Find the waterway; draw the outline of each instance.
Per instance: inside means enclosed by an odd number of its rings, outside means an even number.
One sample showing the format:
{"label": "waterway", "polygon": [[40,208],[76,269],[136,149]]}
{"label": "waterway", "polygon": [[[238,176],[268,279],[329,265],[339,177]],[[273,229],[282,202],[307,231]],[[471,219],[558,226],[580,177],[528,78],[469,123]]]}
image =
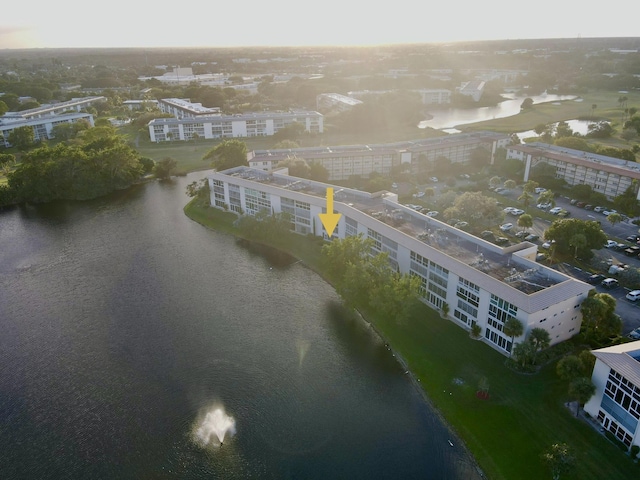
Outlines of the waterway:
{"label": "waterway", "polygon": [[[451,133],[460,133],[455,127],[457,126],[516,115],[520,112],[520,108],[526,96],[516,96],[512,94],[502,94],[506,99],[495,106],[472,108],[435,108],[428,111],[432,118],[420,122],[418,128],[428,128],[441,129]],[[577,101],[582,100],[574,95],[559,95],[545,94],[530,97],[535,104],[550,102],[551,103],[570,100]]]}
{"label": "waterway", "polygon": [[[173,182],[144,184],[96,201],[19,207],[0,213],[0,479],[474,479],[475,467],[453,434],[424,400],[390,350],[365,323],[346,314],[332,288],[298,261],[252,253],[231,237],[205,228],[184,216],[186,184],[204,175],[199,172]],[[204,418],[218,407],[235,421],[235,435],[229,430],[221,447],[215,438],[206,445],[195,436]]]}

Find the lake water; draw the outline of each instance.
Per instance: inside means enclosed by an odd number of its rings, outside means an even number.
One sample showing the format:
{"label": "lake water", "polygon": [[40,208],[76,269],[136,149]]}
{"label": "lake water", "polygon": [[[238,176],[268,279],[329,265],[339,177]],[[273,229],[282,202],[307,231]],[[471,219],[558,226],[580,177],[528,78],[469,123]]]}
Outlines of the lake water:
{"label": "lake water", "polygon": [[[434,117],[430,119],[419,122],[419,128],[427,128],[442,129],[452,133],[457,133],[456,126],[512,116],[519,113],[522,102],[528,96],[517,96],[510,94],[502,94],[507,99],[495,106],[463,109],[461,108],[437,108],[429,109],[428,113]],[[531,97],[535,104],[550,102],[557,102],[569,100],[580,100],[574,95],[556,95],[545,94]]]}
{"label": "lake water", "polygon": [[[203,176],[200,172],[170,183],[150,183],[96,201],[22,207],[0,212],[0,479],[468,479],[477,476],[472,463],[452,434],[425,402],[385,344],[362,322],[348,317],[333,289],[303,265],[277,256],[277,262],[244,248],[231,237],[207,230],[183,215],[186,184]],[[206,446],[195,434],[209,425],[202,422],[218,408],[235,420],[235,436],[228,432],[221,447],[214,436]]]}

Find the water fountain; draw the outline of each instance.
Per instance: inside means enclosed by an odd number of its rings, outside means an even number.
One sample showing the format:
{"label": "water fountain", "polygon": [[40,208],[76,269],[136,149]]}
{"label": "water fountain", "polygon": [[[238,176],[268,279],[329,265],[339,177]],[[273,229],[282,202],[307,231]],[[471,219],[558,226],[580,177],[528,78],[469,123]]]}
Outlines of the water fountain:
{"label": "water fountain", "polygon": [[231,435],[235,434],[235,420],[226,414],[222,408],[215,408],[214,410],[208,411],[195,432],[195,438],[202,446],[213,445],[222,446],[227,432]]}

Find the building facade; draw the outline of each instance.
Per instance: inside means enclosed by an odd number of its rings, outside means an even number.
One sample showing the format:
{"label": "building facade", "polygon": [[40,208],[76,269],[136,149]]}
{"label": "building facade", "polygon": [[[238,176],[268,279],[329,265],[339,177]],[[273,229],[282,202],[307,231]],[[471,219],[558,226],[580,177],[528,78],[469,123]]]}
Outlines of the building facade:
{"label": "building facade", "polygon": [[343,112],[351,109],[355,106],[363,103],[362,101],[355,98],[335,93],[324,93],[317,95],[316,101],[316,108],[320,111],[324,112],[331,111]]}
{"label": "building facade", "polygon": [[490,132],[474,132],[476,133],[455,134],[434,138],[387,144],[320,147],[289,149],[255,150],[248,153],[247,158],[249,166],[267,171],[276,168],[279,162],[292,158],[303,158],[309,163],[319,163],[329,172],[329,181],[341,181],[353,176],[369,177],[372,172],[388,175],[394,166],[405,164],[415,173],[425,173],[433,171],[443,159],[455,164],[469,164],[475,149],[484,148],[490,156],[492,164],[497,148],[505,148],[510,141],[509,136]]}
{"label": "building facade", "polygon": [[[624,193],[632,184],[634,180],[640,181],[640,164],[633,162],[571,149],[536,142],[531,144],[511,145],[507,148],[507,159],[516,159],[522,161],[525,167],[523,181],[528,181],[534,168],[543,162],[555,168],[555,177],[566,181],[570,185],[588,184],[595,192],[602,193],[610,200]],[[640,200],[640,190],[635,193]]]}
{"label": "building facade", "polygon": [[[592,286],[536,263],[537,246],[528,242],[501,248],[398,203],[397,195],[390,192],[369,193],[333,186],[335,193],[334,210],[342,215],[333,236],[339,238],[357,235],[372,239],[374,252],[387,252],[391,263],[398,271],[417,276],[422,284],[423,301],[439,311],[448,305],[451,321],[468,330],[474,325],[480,325],[483,341],[505,355],[511,352],[514,341],[522,341],[531,329],[539,327],[548,331],[553,345],[579,333],[581,322],[580,307]],[[326,207],[326,188],[332,185],[288,176],[285,169],[269,173],[244,166],[212,174],[209,178],[211,206],[240,214],[254,215],[263,210],[269,213],[289,213],[294,232],[328,238],[319,217]],[[513,339],[504,333],[504,323],[513,316],[524,325],[523,336]]]}
{"label": "building facade", "polygon": [[94,125],[94,120],[92,115],[88,113],[70,113],[66,114],[42,116],[25,119],[7,119],[0,116],[0,144],[7,148],[12,146],[9,141],[9,137],[14,129],[22,127],[29,127],[33,129],[35,142],[52,139],[54,138],[53,129],[56,125],[67,123],[75,123],[79,121],[87,121],[92,128]]}
{"label": "building facade", "polygon": [[167,141],[187,141],[196,138],[205,139],[236,138],[274,135],[278,131],[290,125],[297,123],[301,124],[308,133],[314,134],[323,133],[323,117],[319,112],[301,111],[293,111],[289,112],[278,112],[252,113],[233,115],[223,115],[177,118],[160,118],[152,120],[148,125],[150,140],[157,143]]}
{"label": "building facade", "polygon": [[167,98],[158,100],[157,105],[160,110],[164,113],[168,113],[178,119],[189,118],[194,118],[219,115],[221,112],[219,107],[207,108],[209,107],[203,107],[201,103],[192,103],[189,99],[171,98]]}
{"label": "building facade", "polygon": [[592,375],[592,381],[596,388],[596,392],[584,406],[584,410],[601,424],[604,429],[610,432],[628,447],[635,445],[640,446],[640,341],[623,344],[592,351],[596,359]]}

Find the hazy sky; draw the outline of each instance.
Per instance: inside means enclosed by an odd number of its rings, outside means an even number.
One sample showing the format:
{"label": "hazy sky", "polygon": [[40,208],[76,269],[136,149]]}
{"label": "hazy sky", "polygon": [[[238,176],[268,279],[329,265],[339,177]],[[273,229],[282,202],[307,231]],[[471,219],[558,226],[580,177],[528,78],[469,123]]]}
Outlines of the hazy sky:
{"label": "hazy sky", "polygon": [[537,0],[524,3],[502,0],[463,0],[434,2],[426,0],[399,0],[376,2],[326,0],[311,2],[288,0],[249,0],[234,2],[192,0],[183,2],[142,2],[135,0],[112,0],[105,2],[90,2],[75,0],[36,0],[29,2],[10,0],[2,6],[0,20],[0,48],[59,47],[247,46],[352,45],[445,42],[468,40],[534,38],[619,37],[640,37],[638,22],[639,5],[637,0],[621,0],[594,8],[586,3],[567,2],[560,0]]}

